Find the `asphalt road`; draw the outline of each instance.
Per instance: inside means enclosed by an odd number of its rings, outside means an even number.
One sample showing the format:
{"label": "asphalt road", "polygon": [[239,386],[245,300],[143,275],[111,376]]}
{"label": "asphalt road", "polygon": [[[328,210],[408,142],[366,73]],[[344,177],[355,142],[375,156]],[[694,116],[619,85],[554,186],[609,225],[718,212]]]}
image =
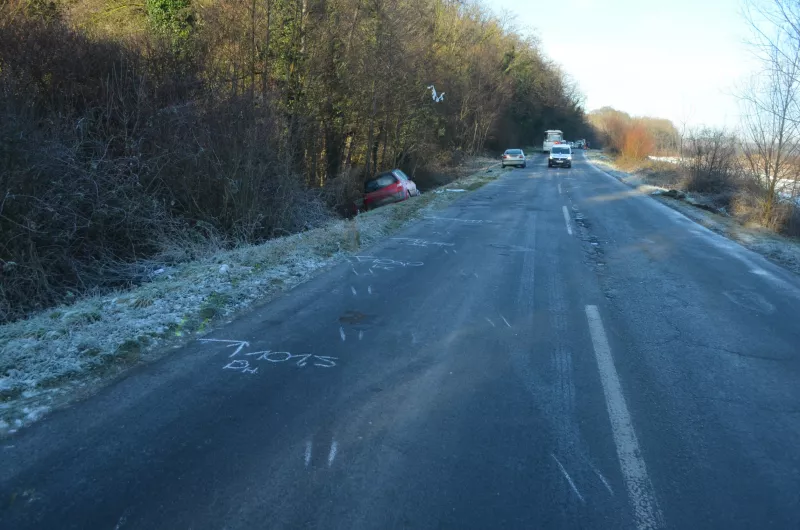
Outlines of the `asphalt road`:
{"label": "asphalt road", "polygon": [[218,341],[195,342],[157,363],[139,369],[94,397],[64,410],[0,443],[0,528],[7,529],[501,528],[800,529],[800,280],[593,168],[579,154],[572,169],[549,169],[541,156],[391,239],[210,335]]}

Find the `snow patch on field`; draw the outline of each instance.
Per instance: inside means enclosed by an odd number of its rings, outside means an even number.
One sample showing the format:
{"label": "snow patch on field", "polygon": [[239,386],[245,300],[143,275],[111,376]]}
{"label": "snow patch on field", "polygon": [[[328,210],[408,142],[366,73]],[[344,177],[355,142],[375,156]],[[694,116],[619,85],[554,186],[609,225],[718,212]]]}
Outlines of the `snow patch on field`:
{"label": "snow patch on field", "polygon": [[[168,345],[179,345],[207,332],[257,301],[263,302],[309,279],[319,272],[343,260],[361,248],[367,247],[431,212],[444,207],[461,197],[462,193],[432,193],[365,213],[352,220],[336,220],[323,227],[256,245],[243,246],[201,260],[164,268],[150,282],[131,290],[82,299],[71,305],[50,309],[24,320],[0,326],[0,436],[42,418],[50,409],[91,391],[133,365],[163,355]],[[473,190],[499,177],[503,173],[487,168],[497,164],[490,159],[479,159],[485,170],[455,181],[460,188]]]}

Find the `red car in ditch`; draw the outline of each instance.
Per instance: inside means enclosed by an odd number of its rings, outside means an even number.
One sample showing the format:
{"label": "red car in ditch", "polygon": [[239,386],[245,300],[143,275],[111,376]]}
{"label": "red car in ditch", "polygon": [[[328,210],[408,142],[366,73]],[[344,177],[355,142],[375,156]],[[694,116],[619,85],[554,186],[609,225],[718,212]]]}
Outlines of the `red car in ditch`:
{"label": "red car in ditch", "polygon": [[399,202],[420,194],[415,183],[409,179],[405,173],[398,169],[382,173],[371,179],[365,183],[364,210],[372,209],[390,203]]}

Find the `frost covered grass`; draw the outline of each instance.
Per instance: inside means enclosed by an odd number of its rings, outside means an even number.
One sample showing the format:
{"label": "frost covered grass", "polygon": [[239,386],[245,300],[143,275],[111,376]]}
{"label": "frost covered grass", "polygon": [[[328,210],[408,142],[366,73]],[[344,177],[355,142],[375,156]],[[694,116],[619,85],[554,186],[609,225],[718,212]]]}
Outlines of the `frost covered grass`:
{"label": "frost covered grass", "polygon": [[[466,193],[425,193],[419,197],[364,213],[351,220],[337,220],[317,229],[269,241],[261,245],[243,246],[200,260],[161,269],[150,282],[130,290],[82,299],[73,304],[50,309],[24,320],[0,326],[0,434],[12,432],[39,419],[51,408],[89,392],[134,365],[158,358],[172,346],[177,346],[205,333],[224,322],[230,316],[310,279],[317,273],[391,234],[430,212],[447,206]],[[449,189],[474,190],[503,174],[499,169],[489,169],[497,163],[488,159],[477,159],[484,169],[450,183]]]}

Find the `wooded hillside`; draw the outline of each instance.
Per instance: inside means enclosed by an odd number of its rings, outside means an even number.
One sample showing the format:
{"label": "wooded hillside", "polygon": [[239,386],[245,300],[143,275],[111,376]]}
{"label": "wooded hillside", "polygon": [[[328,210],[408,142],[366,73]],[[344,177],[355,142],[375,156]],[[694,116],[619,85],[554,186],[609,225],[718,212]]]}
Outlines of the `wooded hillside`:
{"label": "wooded hillside", "polygon": [[[484,151],[539,143],[544,129],[556,127],[575,139],[589,134],[579,93],[559,67],[544,57],[536,41],[525,38],[477,3],[442,0],[150,0],[138,4],[117,0],[9,0],[0,9],[0,323],[92,290],[121,286],[147,277],[147,260],[186,260],[212,242],[222,246],[257,241],[314,227],[344,209],[359,194],[364,178],[382,169],[399,166],[411,174],[420,167]],[[444,98],[434,102],[430,85]]]}

